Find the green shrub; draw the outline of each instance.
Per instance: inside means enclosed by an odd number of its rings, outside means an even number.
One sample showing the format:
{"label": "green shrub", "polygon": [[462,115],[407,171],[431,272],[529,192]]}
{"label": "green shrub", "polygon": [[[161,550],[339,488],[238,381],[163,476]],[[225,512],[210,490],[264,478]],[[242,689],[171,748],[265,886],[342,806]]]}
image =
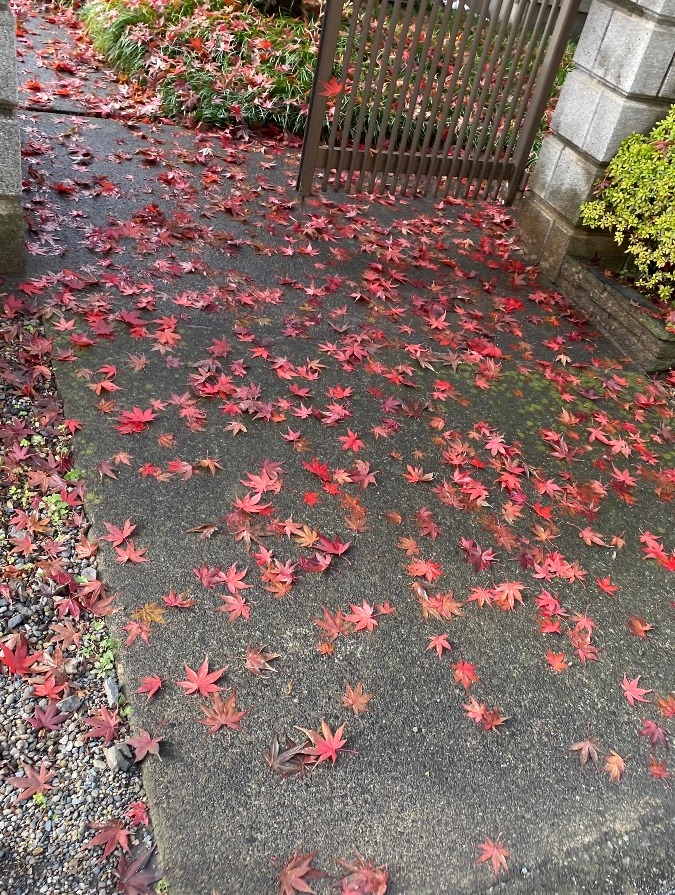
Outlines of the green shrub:
{"label": "green shrub", "polygon": [[591,227],[612,230],[617,243],[624,246],[637,271],[636,285],[664,301],[675,304],[675,105],[667,116],[647,135],[634,134],[623,141],[607,169],[605,180],[599,186],[597,199],[582,206],[581,217],[583,223]]}

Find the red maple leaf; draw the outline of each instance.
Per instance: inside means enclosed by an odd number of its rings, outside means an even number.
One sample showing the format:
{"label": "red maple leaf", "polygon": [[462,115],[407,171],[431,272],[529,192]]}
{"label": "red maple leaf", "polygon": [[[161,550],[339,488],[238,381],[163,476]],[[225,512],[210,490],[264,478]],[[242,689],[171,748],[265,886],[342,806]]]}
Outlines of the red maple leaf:
{"label": "red maple leaf", "polygon": [[597,770],[599,767],[599,758],[598,751],[600,747],[597,741],[589,737],[570,746],[568,751],[572,753],[577,753],[581,766],[585,766],[590,759]]}
{"label": "red maple leaf", "polygon": [[337,859],[338,865],[348,873],[340,879],[340,895],[386,895],[389,879],[386,867],[377,867],[373,861],[367,860],[355,849],[356,861],[352,862],[342,859]]}
{"label": "red maple leaf", "polygon": [[136,855],[132,861],[128,861],[126,855],[121,854],[117,867],[114,871],[119,880],[118,889],[124,895],[147,895],[150,886],[159,881],[163,876],[162,872],[146,868],[154,851],[154,848]]}
{"label": "red maple leaf", "polygon": [[157,675],[141,678],[140,685],[135,692],[141,694],[145,694],[148,700],[152,698],[160,689],[164,681]]}
{"label": "red maple leaf", "polygon": [[606,593],[610,595],[614,595],[621,588],[618,586],[613,584],[609,575],[601,579],[601,578],[596,577],[596,582],[600,589]]}
{"label": "red maple leaf", "polygon": [[28,642],[21,637],[16,646],[13,652],[6,643],[1,643],[2,655],[0,661],[7,667],[9,674],[18,674],[24,676],[30,673],[31,666],[43,657],[43,651],[41,651],[28,655]]}
{"label": "red maple leaf", "polygon": [[143,410],[137,407],[133,407],[132,411],[122,411],[118,418],[118,423],[115,428],[122,434],[133,434],[138,433],[148,428],[149,424],[156,418],[156,414],[151,409]]}
{"label": "red maple leaf", "polygon": [[651,701],[645,698],[646,694],[653,692],[652,690],[646,689],[639,687],[640,676],[638,675],[634,680],[629,680],[625,674],[621,685],[625,698],[632,707],[638,702],[645,703]]}
{"label": "red maple leaf", "polygon": [[83,738],[94,738],[103,737],[108,745],[117,735],[120,721],[117,709],[111,712],[105,707],[101,707],[98,712],[89,717],[84,719],[85,723],[92,729],[83,734]]}
{"label": "red maple leaf", "polygon": [[209,705],[201,705],[205,717],[198,721],[207,726],[209,734],[213,734],[223,727],[236,731],[241,729],[241,720],[249,714],[250,710],[236,710],[236,691],[234,688],[224,701],[218,693],[213,695]]}
{"label": "red maple leaf", "polygon": [[248,568],[241,570],[237,570],[237,563],[233,562],[225,572],[220,572],[218,577],[227,587],[230,593],[237,595],[241,590],[253,588],[253,585],[245,582],[245,578],[248,572]]}
{"label": "red maple leaf", "polygon": [[163,741],[163,737],[154,737],[146,730],[140,729],[138,735],[127,739],[126,743],[131,746],[134,751],[134,762],[140,762],[149,754],[159,757],[159,744]]}
{"label": "red maple leaf", "polygon": [[136,525],[132,523],[129,517],[124,522],[121,528],[111,523],[103,521],[103,524],[109,534],[100,537],[100,541],[110,541],[113,547],[119,546],[136,530]]}
{"label": "red maple leaf", "polygon": [[123,852],[129,852],[129,839],[130,831],[125,828],[123,822],[119,820],[111,820],[104,823],[89,823],[88,827],[94,830],[98,830],[97,834],[87,843],[82,847],[88,849],[103,845],[104,849],[102,859],[107,858],[117,847],[121,848]]}
{"label": "red maple leaf", "polygon": [[654,625],[647,622],[640,616],[629,615],[629,619],[626,623],[626,626],[631,633],[644,640],[648,640],[649,632],[654,629]]}
{"label": "red maple leaf", "polygon": [[43,760],[37,771],[31,766],[22,761],[22,767],[24,772],[24,776],[14,776],[7,778],[6,782],[21,791],[14,801],[14,804],[38,794],[43,793],[47,790],[53,788],[49,782],[53,777],[53,772],[49,771]]}
{"label": "red maple leaf", "polygon": [[444,650],[451,650],[451,645],[448,640],[448,634],[441,634],[439,635],[434,635],[429,638],[429,643],[426,648],[427,651],[434,649],[436,650],[439,658],[441,658]]}
{"label": "red maple leaf", "polygon": [[343,735],[345,724],[338,727],[334,733],[328,724],[321,718],[321,731],[308,730],[298,727],[309,739],[312,745],[305,748],[304,753],[312,763],[317,764],[329,760],[334,764],[341,750],[347,742]]}
{"label": "red maple leaf", "polygon": [[144,547],[135,548],[134,541],[130,540],[123,546],[114,547],[117,555],[117,561],[123,564],[130,562],[135,564],[148,562],[149,560],[145,554],[148,548]]}
{"label": "red maple leaf", "polygon": [[250,606],[242,595],[238,594],[234,596],[230,594],[224,594],[220,596],[225,605],[219,606],[217,611],[228,613],[228,619],[230,623],[234,623],[240,617],[246,620],[250,619]]}
{"label": "red maple leaf", "polygon": [[191,668],[185,662],[184,665],[187,679],[175,682],[188,694],[194,694],[198,693],[203,696],[209,696],[210,694],[219,692],[221,689],[215,682],[226,672],[226,668],[217,669],[213,672],[209,672],[207,656],[196,671]]}
{"label": "red maple leaf", "polygon": [[467,661],[461,659],[453,665],[454,671],[454,679],[456,683],[461,683],[467,692],[472,684],[479,682],[479,677],[475,670],[475,665]]}
{"label": "red maple leaf", "polygon": [[569,663],[566,662],[566,657],[564,652],[556,653],[551,650],[548,650],[546,657],[548,663],[553,670],[558,673],[562,673],[570,667]]}
{"label": "red maple leaf", "polygon": [[366,630],[371,633],[379,623],[374,617],[374,608],[364,600],[361,606],[350,603],[351,612],[345,615],[345,620],[350,623],[354,624],[356,631]]}
{"label": "red maple leaf", "polygon": [[507,860],[510,854],[503,846],[501,841],[495,842],[486,836],[484,841],[480,843],[476,846],[481,852],[480,856],[476,859],[475,863],[491,862],[492,867],[495,879],[497,878],[501,870],[508,871]]}
{"label": "red maple leaf", "polygon": [[327,82],[322,82],[320,94],[323,96],[331,98],[340,95],[345,86],[344,82],[338,82],[334,76]]}
{"label": "red maple leaf", "polygon": [[314,890],[310,886],[307,880],[325,877],[326,874],[314,867],[313,862],[316,856],[316,852],[302,854],[297,851],[284,867],[279,877],[280,895],[295,895],[299,892],[312,894]]}
{"label": "red maple leaf", "polygon": [[667,751],[669,748],[668,735],[666,730],[656,722],[649,720],[643,720],[643,726],[638,735],[648,739],[653,750],[658,746],[663,746]]}
{"label": "red maple leaf", "polygon": [[406,568],[406,573],[412,577],[424,577],[430,583],[442,576],[443,572],[440,566],[436,563],[432,561],[427,561],[420,559],[414,559]]}

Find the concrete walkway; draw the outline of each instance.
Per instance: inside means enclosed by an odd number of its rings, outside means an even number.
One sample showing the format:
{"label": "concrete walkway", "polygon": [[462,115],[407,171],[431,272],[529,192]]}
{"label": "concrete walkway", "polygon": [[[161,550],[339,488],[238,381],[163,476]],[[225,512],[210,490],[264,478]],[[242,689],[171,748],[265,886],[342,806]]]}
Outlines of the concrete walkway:
{"label": "concrete walkway", "polygon": [[[519,256],[507,211],[497,207],[319,195],[301,209],[291,187],[299,156],[279,144],[57,113],[25,111],[22,122],[30,261],[27,281],[6,286],[36,292],[49,310],[58,382],[70,418],[78,421],[77,459],[86,479],[93,541],[130,518],[136,530],[118,546],[101,540],[98,554],[109,594],[120,594],[110,623],[129,646],[119,653],[137,725],[161,737],[160,758],[144,763],[152,816],[171,895],[272,895],[281,867],[297,852],[317,852],[316,865],[331,874],[355,849],[390,871],[389,895],[451,895],[486,891],[493,881],[490,863],[474,863],[487,836],[509,851],[505,892],[659,893],[673,892],[673,796],[662,738],[671,732],[675,683],[674,449],[670,387],[635,374]],[[318,730],[322,718],[348,740],[337,759],[283,780],[263,760],[273,738],[302,740],[299,728]],[[176,685],[206,658],[245,715],[240,729],[209,734],[199,721],[207,702]],[[359,716],[343,701],[346,682],[373,696]],[[165,683],[151,701],[135,693],[143,678],[158,675]],[[255,674],[255,648],[279,655],[264,674]],[[581,767],[577,742],[596,742],[599,758]],[[632,706],[622,689],[623,676],[648,692]],[[626,760],[620,781],[611,780],[612,751]],[[82,93],[101,75],[79,71]],[[308,880],[317,894],[330,892],[330,880]]]}

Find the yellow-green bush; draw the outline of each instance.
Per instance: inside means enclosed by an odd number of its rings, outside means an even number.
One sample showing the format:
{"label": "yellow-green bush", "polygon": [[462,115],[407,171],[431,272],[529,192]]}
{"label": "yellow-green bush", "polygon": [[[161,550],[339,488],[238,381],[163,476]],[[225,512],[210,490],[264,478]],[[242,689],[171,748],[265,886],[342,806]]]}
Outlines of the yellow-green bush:
{"label": "yellow-green bush", "polygon": [[638,274],[635,285],[669,303],[675,304],[675,105],[667,116],[647,135],[634,134],[623,141],[607,169],[606,176],[598,191],[598,198],[582,206],[581,217],[584,225],[613,231],[616,242],[622,246],[633,261]]}

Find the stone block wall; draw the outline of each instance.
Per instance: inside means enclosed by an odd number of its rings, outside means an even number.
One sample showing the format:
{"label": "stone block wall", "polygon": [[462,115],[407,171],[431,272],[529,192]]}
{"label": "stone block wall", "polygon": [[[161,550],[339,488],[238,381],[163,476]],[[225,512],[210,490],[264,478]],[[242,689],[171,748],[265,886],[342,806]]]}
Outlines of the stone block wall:
{"label": "stone block wall", "polygon": [[23,217],[21,205],[21,162],[19,130],[14,114],[17,104],[17,92],[14,18],[5,0],[0,0],[0,274],[22,274],[25,269],[25,251]]}
{"label": "stone block wall", "polygon": [[551,133],[544,141],[539,158],[530,179],[530,189],[517,212],[524,249],[555,280],[566,255],[589,257],[600,256],[607,267],[615,266],[622,256],[610,235],[584,229],[580,223],[580,205],[592,197],[594,186],[623,139],[633,132],[647,133],[675,101],[675,0],[593,0],[574,57],[575,66],[565,81],[551,125]]}

